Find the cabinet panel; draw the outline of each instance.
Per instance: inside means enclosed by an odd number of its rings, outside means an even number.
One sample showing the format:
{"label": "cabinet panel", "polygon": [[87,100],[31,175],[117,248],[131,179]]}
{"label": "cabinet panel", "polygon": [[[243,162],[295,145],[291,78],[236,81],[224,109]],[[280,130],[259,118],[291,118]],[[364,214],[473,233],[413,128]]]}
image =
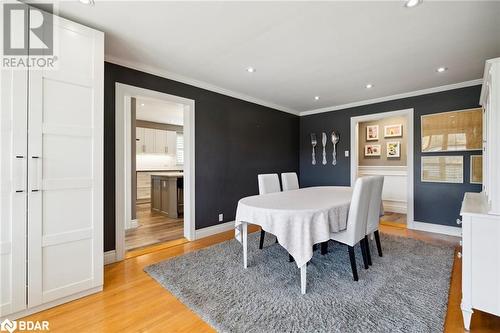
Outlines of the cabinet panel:
{"label": "cabinet panel", "polygon": [[176,154],[177,138],[177,133],[174,131],[168,131],[166,132],[167,140],[168,154],[174,156],[175,158]]}
{"label": "cabinet panel", "polygon": [[141,154],[145,152],[145,139],[144,128],[138,127],[136,127],[136,154]]}
{"label": "cabinet panel", "polygon": [[160,179],[155,178],[157,179],[152,179],[151,185],[152,187],[151,196],[152,194],[151,203],[151,208],[153,209],[160,210],[161,208],[161,183]]}
{"label": "cabinet panel", "polygon": [[500,238],[500,225],[498,219],[483,217],[473,217],[471,223],[471,242],[470,246],[471,270],[472,304],[473,308],[481,310],[498,315],[500,315],[500,284],[497,282],[500,281],[500,245],[497,243]]}
{"label": "cabinet panel", "polygon": [[[58,34],[60,41],[58,70],[38,70],[29,72],[28,123],[29,136],[28,149],[29,164],[28,183],[28,274],[28,306],[32,307],[96,287],[103,286],[102,202],[103,174],[103,91],[104,35],[92,29],[78,25],[63,19],[56,19],[54,23],[54,33]],[[68,217],[74,213],[80,216],[67,224]]]}
{"label": "cabinet panel", "polygon": [[153,129],[148,128],[144,128],[144,153],[149,153],[147,154],[155,153],[155,130]]}
{"label": "cabinet panel", "polygon": [[168,214],[170,213],[169,208],[169,185],[168,180],[162,180],[161,183],[161,211],[162,211]]}
{"label": "cabinet panel", "polygon": [[165,154],[169,153],[169,148],[171,147],[167,147],[167,131],[156,129],[154,130],[155,134],[155,153],[161,154]]}
{"label": "cabinet panel", "polygon": [[0,108],[0,211],[0,275],[0,317],[22,310],[26,308],[26,216],[27,136],[27,106],[26,108],[28,73],[24,70],[13,70],[2,69],[1,73]]}

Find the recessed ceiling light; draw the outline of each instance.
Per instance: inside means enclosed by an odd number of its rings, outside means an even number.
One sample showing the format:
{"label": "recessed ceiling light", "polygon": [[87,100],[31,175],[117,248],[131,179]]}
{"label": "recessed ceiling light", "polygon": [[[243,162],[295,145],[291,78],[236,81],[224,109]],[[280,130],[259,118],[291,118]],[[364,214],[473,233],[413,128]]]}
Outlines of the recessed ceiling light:
{"label": "recessed ceiling light", "polygon": [[141,103],[140,106],[143,107],[146,105],[143,103]]}
{"label": "recessed ceiling light", "polygon": [[86,5],[93,6],[95,4],[95,0],[79,0],[81,3]]}
{"label": "recessed ceiling light", "polygon": [[316,100],[316,101],[320,99],[320,96],[316,96],[315,95],[314,100]]}
{"label": "recessed ceiling light", "polygon": [[255,68],[251,67],[247,67],[246,71],[250,73],[252,73],[256,71]]}
{"label": "recessed ceiling light", "polygon": [[435,70],[439,73],[441,73],[446,71],[449,69],[446,67],[440,67]]}
{"label": "recessed ceiling light", "polygon": [[405,7],[410,8],[414,7],[422,3],[424,1],[422,0],[407,0],[405,4]]}
{"label": "recessed ceiling light", "polygon": [[371,89],[373,86],[373,84],[368,84],[364,87],[366,87],[366,89]]}

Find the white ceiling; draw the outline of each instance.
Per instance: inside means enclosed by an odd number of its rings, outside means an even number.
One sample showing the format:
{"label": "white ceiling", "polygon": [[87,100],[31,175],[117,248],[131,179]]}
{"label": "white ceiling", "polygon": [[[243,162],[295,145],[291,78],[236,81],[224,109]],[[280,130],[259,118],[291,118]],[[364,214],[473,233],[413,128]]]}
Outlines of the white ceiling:
{"label": "white ceiling", "polygon": [[176,125],[183,126],[183,105],[177,103],[162,101],[144,97],[136,97],[136,119],[159,123]]}
{"label": "white ceiling", "polygon": [[[142,1],[124,2],[96,0],[94,8],[75,2],[60,3],[59,9],[62,16],[106,32],[106,56],[108,60],[158,72],[174,73],[186,81],[195,80],[202,86],[207,83],[291,112],[335,106],[481,78],[485,59],[500,57],[500,2],[438,2],[426,1],[420,6],[410,9],[404,7],[402,1],[380,2],[152,2]],[[445,66],[450,69],[444,73],[436,73],[435,68]],[[245,69],[249,66],[256,67],[256,73],[248,73]],[[374,83],[374,89],[365,89],[366,83]],[[316,95],[322,96],[318,102],[313,99]]]}

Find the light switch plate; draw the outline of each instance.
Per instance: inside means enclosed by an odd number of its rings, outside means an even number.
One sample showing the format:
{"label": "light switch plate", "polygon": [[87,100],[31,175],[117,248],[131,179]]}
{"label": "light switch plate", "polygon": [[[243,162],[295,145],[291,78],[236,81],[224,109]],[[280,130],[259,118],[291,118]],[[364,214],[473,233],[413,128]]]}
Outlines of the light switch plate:
{"label": "light switch plate", "polygon": [[345,157],[349,157],[349,152],[347,149],[345,152]]}
{"label": "light switch plate", "polygon": [[219,222],[223,222],[223,214],[219,214],[219,218],[218,216]]}

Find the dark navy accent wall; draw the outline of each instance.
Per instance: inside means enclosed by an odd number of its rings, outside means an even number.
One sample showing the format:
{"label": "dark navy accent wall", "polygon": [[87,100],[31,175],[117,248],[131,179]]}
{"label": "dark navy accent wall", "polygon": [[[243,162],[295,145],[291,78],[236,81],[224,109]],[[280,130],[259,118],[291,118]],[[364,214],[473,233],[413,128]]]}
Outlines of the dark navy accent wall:
{"label": "dark navy accent wall", "polygon": [[196,229],[218,224],[218,213],[224,213],[224,222],[234,220],[237,203],[240,198],[258,193],[257,174],[276,172],[299,172],[299,117],[294,115],[175,81],[105,62],[104,127],[104,243],[105,251],[114,250],[115,244],[115,86],[117,82],[170,94],[195,100],[195,198]]}
{"label": "dark navy accent wall", "polygon": [[[482,151],[445,153],[435,153],[431,155],[464,155],[464,184],[428,183],[420,182],[421,162],[421,156],[420,117],[423,115],[478,107],[481,85],[459,89],[395,100],[301,117],[300,122],[300,180],[301,186],[335,185],[350,185],[350,158],[344,157],[344,150],[350,150],[350,117],[413,108],[414,112],[414,221],[453,226],[457,226],[455,221],[459,216],[460,207],[464,192],[481,192],[481,185],[469,183],[470,171],[470,154],[481,154]],[[332,129],[340,132],[341,138],[337,146],[338,156],[337,166],[317,164],[314,167],[311,163],[311,152],[310,133],[316,133],[319,144],[321,132],[331,133]],[[321,161],[321,150],[316,145],[317,161]]]}

